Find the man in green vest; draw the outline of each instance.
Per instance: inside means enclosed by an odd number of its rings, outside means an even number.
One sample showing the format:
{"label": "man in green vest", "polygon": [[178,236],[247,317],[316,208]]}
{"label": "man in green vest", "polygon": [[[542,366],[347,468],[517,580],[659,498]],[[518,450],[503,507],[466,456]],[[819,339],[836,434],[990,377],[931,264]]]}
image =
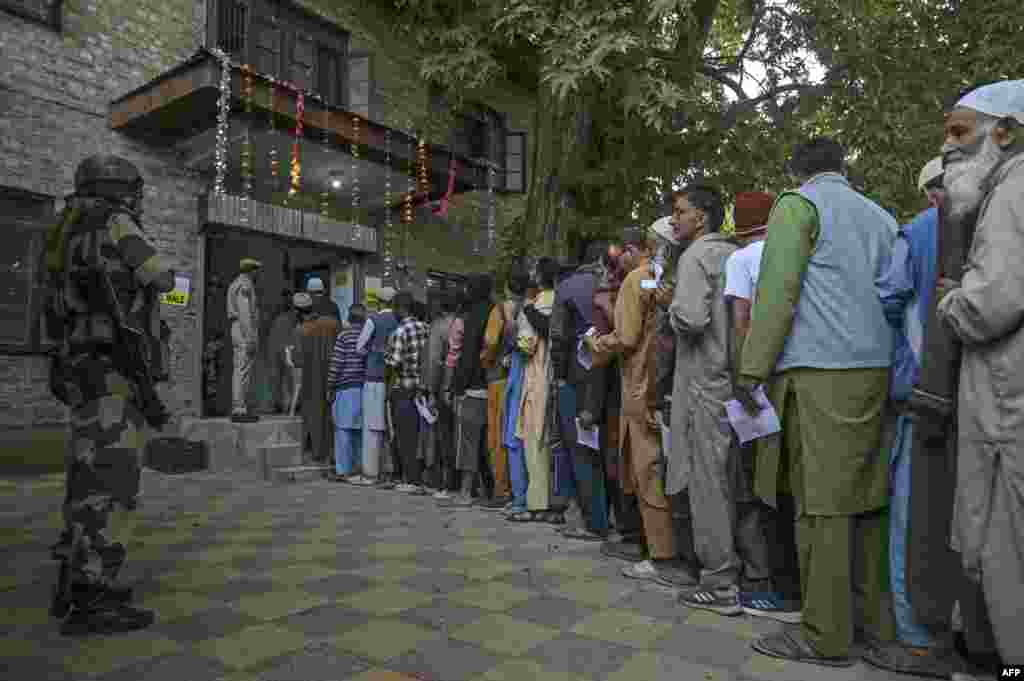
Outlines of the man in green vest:
{"label": "man in green vest", "polygon": [[767,503],[776,507],[778,494],[788,490],[794,498],[804,607],[802,623],[756,641],[754,649],[768,656],[834,667],[853,666],[853,584],[864,595],[864,631],[884,641],[895,636],[891,612],[883,606],[886,529],[883,515],[888,502],[888,461],[882,451],[883,410],[887,397],[893,340],[874,283],[889,265],[898,225],[890,214],[852,188],[843,174],[844,151],[836,141],[820,137],[795,149],[789,171],[803,182],[798,190],[782,194],[771,214],[749,334],[743,347],[737,397],[751,413],[759,410],[752,393],[763,384],[782,423],[782,433],[758,441],[755,492]]}

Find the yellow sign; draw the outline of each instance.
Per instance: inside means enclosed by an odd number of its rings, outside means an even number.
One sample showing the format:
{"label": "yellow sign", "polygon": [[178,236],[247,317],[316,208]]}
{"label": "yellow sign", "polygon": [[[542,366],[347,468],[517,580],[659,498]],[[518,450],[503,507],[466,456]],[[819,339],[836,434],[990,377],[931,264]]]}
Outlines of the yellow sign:
{"label": "yellow sign", "polygon": [[175,276],[175,288],[171,291],[161,296],[161,302],[165,304],[177,306],[187,306],[190,298],[190,278],[183,276]]}

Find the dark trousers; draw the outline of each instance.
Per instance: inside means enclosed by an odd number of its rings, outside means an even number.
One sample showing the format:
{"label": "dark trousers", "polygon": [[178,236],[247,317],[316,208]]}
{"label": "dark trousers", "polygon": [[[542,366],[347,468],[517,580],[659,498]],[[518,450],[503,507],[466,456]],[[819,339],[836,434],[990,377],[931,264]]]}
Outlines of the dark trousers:
{"label": "dark trousers", "polygon": [[414,402],[416,392],[403,388],[394,388],[391,393],[391,402],[392,420],[395,431],[395,437],[396,463],[400,462],[402,476],[406,483],[418,485],[422,483],[422,462],[418,459],[419,449],[419,428],[420,418]]}
{"label": "dark trousers", "polygon": [[576,425],[577,403],[577,385],[567,384],[560,387],[558,391],[558,407],[560,434],[563,447],[570,453],[575,485],[575,494],[584,522],[589,530],[598,534],[607,534],[609,525],[607,495],[604,472],[602,464],[603,452],[599,450],[592,450],[578,443],[578,434]]}

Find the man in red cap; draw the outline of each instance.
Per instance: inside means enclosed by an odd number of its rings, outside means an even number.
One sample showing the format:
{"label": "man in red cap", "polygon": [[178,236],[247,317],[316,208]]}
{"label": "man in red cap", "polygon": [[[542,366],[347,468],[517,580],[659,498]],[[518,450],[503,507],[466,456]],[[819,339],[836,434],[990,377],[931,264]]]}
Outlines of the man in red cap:
{"label": "man in red cap", "polygon": [[[800,622],[800,585],[791,507],[776,510],[760,501],[754,493],[753,484],[754,453],[752,443],[741,445],[734,440],[730,455],[730,475],[734,486],[736,547],[744,565],[740,603],[745,613],[791,623]],[[736,367],[740,366],[739,352],[749,329],[768,221],[776,195],[762,192],[743,192],[736,195],[734,212],[735,238],[741,247],[726,260],[724,294],[729,311],[730,333],[730,366],[734,380]]]}

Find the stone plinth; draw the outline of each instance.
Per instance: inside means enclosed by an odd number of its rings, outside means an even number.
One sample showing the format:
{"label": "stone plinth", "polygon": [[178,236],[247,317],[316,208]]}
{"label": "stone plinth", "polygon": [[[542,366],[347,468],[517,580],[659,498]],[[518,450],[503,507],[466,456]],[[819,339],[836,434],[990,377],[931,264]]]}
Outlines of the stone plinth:
{"label": "stone plinth", "polygon": [[262,475],[264,466],[261,450],[278,430],[293,442],[302,443],[304,436],[301,417],[275,416],[262,417],[257,423],[234,423],[228,418],[183,418],[181,422],[181,436],[189,440],[199,440],[207,442],[209,450],[209,470],[214,473],[245,469]]}

